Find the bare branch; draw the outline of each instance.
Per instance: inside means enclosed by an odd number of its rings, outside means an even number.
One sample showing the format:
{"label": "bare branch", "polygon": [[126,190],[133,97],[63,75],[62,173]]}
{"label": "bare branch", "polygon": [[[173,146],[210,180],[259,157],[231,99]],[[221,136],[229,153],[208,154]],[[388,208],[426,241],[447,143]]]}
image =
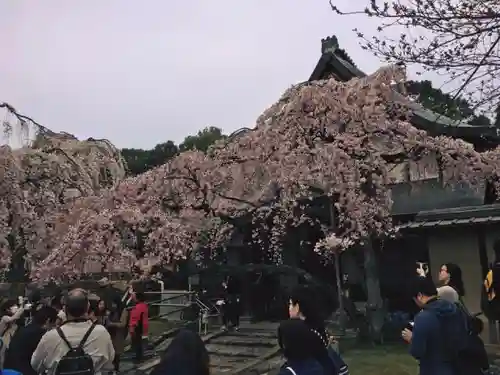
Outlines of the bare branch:
{"label": "bare branch", "polygon": [[[500,47],[498,43],[500,35],[500,2],[493,0],[410,0],[403,3],[397,1],[380,3],[376,0],[370,0],[365,9],[351,12],[344,12],[330,2],[330,6],[335,13],[343,16],[364,14],[369,17],[377,18],[382,22],[373,36],[367,36],[358,29],[354,29],[360,41],[362,48],[370,51],[376,56],[387,62],[403,62],[407,64],[414,64],[422,68],[420,72],[431,71],[449,76],[454,85],[455,97],[462,95],[477,108],[489,112],[498,106],[500,95],[499,72],[500,74]],[[383,33],[395,28],[404,29],[396,40]]]}

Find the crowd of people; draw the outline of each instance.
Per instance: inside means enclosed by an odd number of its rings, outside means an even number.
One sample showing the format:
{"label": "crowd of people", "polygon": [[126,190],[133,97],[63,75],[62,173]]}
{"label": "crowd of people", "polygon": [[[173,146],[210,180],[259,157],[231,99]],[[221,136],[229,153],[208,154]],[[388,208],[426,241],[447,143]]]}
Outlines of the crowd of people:
{"label": "crowd of people", "polygon": [[49,301],[34,297],[31,302],[8,300],[3,304],[0,322],[0,365],[3,370],[9,370],[25,375],[47,374],[60,375],[88,375],[119,371],[121,355],[124,351],[126,339],[129,334],[135,362],[141,362],[143,358],[145,342],[148,332],[148,307],[143,293],[130,288],[124,301],[120,295],[110,301],[92,298],[86,290],[74,289],[64,296],[58,296]]}
{"label": "crowd of people", "polygon": [[[0,368],[26,375],[48,374],[53,375],[88,375],[118,372],[126,338],[129,334],[135,362],[142,362],[144,353],[144,339],[148,333],[148,308],[144,294],[130,288],[126,298],[117,297],[109,301],[90,298],[89,293],[82,289],[71,290],[67,295],[54,297],[49,303],[33,298],[30,304],[21,299],[3,303],[0,321]],[[411,285],[411,297],[420,310],[401,331],[401,339],[409,344],[409,353],[420,363],[420,375],[481,375],[489,368],[488,358],[480,335],[483,329],[483,321],[476,315],[470,314],[464,303],[465,291],[460,266],[447,262],[439,268],[439,281],[441,285],[437,287],[428,275],[416,276]],[[290,294],[288,310],[289,319],[280,324],[278,330],[278,342],[285,360],[277,375],[347,375],[349,370],[332,344],[334,340],[328,333],[319,300],[311,286],[299,285]],[[208,375],[210,371],[210,358],[202,340],[197,333],[182,329],[163,354],[159,363],[152,371],[152,375]],[[222,285],[223,329],[239,328],[240,290],[226,280]],[[499,267],[491,269],[485,281],[485,293],[491,302],[496,289],[500,295],[500,262]]]}

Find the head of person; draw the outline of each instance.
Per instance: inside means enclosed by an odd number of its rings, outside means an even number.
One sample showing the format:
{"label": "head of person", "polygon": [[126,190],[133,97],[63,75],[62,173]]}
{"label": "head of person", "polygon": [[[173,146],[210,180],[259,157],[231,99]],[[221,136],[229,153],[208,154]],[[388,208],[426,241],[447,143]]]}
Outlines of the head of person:
{"label": "head of person", "polygon": [[2,306],[2,315],[12,316],[13,315],[17,312],[19,308],[17,300],[12,299],[8,299],[10,300],[5,301]]}
{"label": "head of person", "polygon": [[439,281],[444,284],[449,286],[456,290],[459,296],[463,297],[465,294],[461,268],[457,265],[453,263],[446,263],[441,266],[439,274]]}
{"label": "head of person", "polygon": [[33,323],[42,327],[46,329],[49,329],[55,325],[57,318],[57,310],[52,307],[48,306],[43,306],[38,310],[36,311],[33,317]]}
{"label": "head of person", "polygon": [[99,301],[95,300],[90,300],[89,303],[88,318],[93,321],[95,321],[100,314],[99,307]]}
{"label": "head of person", "polygon": [[60,293],[55,296],[52,299],[50,303],[50,307],[51,306],[57,310],[59,310],[64,309],[65,301],[66,298],[64,294]]}
{"label": "head of person", "polygon": [[111,311],[116,312],[121,312],[121,311],[123,308],[123,303],[120,297],[119,296],[115,296],[111,301],[110,308]]}
{"label": "head of person", "polygon": [[35,305],[39,304],[42,300],[42,294],[40,290],[39,289],[35,289],[31,294],[29,299],[32,304]]}
{"label": "head of person", "polygon": [[65,303],[65,311],[68,320],[86,318],[89,311],[90,306],[89,301],[88,294],[84,289],[78,288],[70,291],[67,296]]}
{"label": "head of person", "polygon": [[198,334],[186,329],[182,329],[174,338],[163,354],[160,363],[154,369],[151,374],[152,375],[174,374],[183,375],[209,375],[210,371],[209,356],[206,347]]}
{"label": "head of person", "polygon": [[416,277],[413,283],[412,288],[412,296],[414,300],[418,307],[423,307],[429,300],[437,297],[437,290],[431,278],[425,277]]}
{"label": "head of person", "polygon": [[102,299],[101,298],[98,302],[97,307],[97,312],[101,314],[102,315],[106,310],[106,304],[104,300]]}
{"label": "head of person", "polygon": [[311,287],[300,285],[292,290],[289,301],[289,317],[293,319],[296,318],[308,321],[314,324],[321,324],[322,321],[320,311],[317,300],[315,291]]}
{"label": "head of person", "polygon": [[285,358],[289,361],[297,361],[309,359],[314,357],[314,353],[310,349],[315,347],[314,340],[318,340],[318,339],[302,319],[291,319],[281,323],[278,329],[278,339],[280,347]]}

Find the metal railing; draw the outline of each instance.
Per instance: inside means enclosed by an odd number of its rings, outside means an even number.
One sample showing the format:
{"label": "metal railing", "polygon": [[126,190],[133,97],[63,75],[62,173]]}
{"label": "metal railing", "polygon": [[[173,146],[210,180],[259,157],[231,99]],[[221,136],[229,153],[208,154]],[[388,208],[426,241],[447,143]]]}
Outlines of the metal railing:
{"label": "metal railing", "polygon": [[[162,295],[166,293],[171,294],[175,294],[158,300],[147,301],[148,306],[169,307],[174,309],[164,313],[160,312],[156,315],[150,317],[149,320],[155,320],[164,319],[180,312],[180,320],[189,323],[196,321],[198,328],[198,333],[207,335],[212,319],[219,319],[221,312],[219,307],[211,300],[204,300],[199,293],[192,291],[164,291],[149,291],[144,293],[147,295]],[[179,299],[181,297],[186,297],[186,303],[173,303],[168,301]],[[130,298],[126,292],[122,299],[124,301],[130,302]],[[126,307],[129,310],[133,307]]]}
{"label": "metal railing", "polygon": [[195,295],[195,301],[200,311],[200,315],[198,319],[198,331],[201,336],[202,332],[205,336],[209,330],[210,320],[214,318],[219,319],[221,315],[221,311],[215,303],[211,303],[211,301],[207,301],[207,303],[203,302],[199,297],[199,295]]}

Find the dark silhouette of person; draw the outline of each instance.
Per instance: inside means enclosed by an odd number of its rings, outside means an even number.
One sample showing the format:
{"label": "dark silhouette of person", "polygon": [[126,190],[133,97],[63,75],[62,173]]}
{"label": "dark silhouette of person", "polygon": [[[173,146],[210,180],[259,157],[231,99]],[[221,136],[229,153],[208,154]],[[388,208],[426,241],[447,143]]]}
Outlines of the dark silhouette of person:
{"label": "dark silhouette of person", "polygon": [[34,313],[32,322],[26,326],[19,329],[13,336],[6,354],[4,368],[18,371],[24,375],[37,375],[30,363],[31,358],[43,335],[56,324],[57,312],[53,307],[44,306]]}
{"label": "dark silhouette of person", "polygon": [[198,334],[186,329],[182,329],[176,336],[165,351],[162,356],[160,363],[152,370],[151,375],[209,375],[210,371],[209,364],[209,357],[206,347]]}

